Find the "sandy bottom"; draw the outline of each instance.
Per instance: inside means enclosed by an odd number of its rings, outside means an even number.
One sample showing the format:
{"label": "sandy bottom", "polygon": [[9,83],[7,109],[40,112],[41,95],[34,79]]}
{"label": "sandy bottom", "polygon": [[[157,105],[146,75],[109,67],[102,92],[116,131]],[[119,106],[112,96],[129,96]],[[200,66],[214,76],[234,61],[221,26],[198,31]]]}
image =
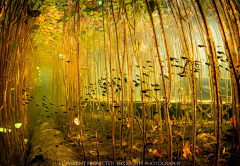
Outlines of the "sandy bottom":
{"label": "sandy bottom", "polygon": [[[130,128],[125,125],[123,127],[123,134],[122,149],[121,146],[120,132],[121,120],[118,120],[115,124],[115,149],[114,160],[113,157],[112,122],[109,116],[103,118],[94,115],[91,121],[91,115],[85,115],[83,118],[83,130],[82,137],[79,136],[79,126],[75,125],[72,133],[68,133],[68,123],[56,121],[51,117],[46,120],[41,122],[34,130],[33,137],[30,141],[30,153],[27,164],[29,166],[76,165],[141,165],[143,156],[142,155],[142,133],[137,122],[134,120],[132,152],[132,160],[130,160],[131,138]],[[156,122],[148,121],[149,125],[146,125],[145,131],[147,131],[145,144],[149,144],[145,148],[145,165],[170,165],[168,161],[168,138],[166,125],[163,125],[162,130],[162,135],[164,139],[158,140],[158,127],[152,133],[152,124],[156,126]],[[180,122],[178,125],[172,125],[173,147],[173,161],[172,165],[192,165],[192,132],[193,128],[190,123]],[[203,128],[200,127],[200,123],[197,127],[197,133],[196,148],[200,149],[199,153],[195,152],[196,158],[196,165],[212,165],[214,154],[214,136],[212,139],[213,127],[213,123],[209,122],[208,124],[204,124]],[[232,149],[232,134],[236,135],[236,131],[232,132],[232,127],[230,123],[224,122],[221,141],[220,165],[234,165],[237,159],[235,142]],[[183,147],[188,140],[190,143],[190,152],[187,157],[183,156]],[[149,153],[149,149],[155,150],[163,156],[161,157],[156,153]],[[97,133],[98,143],[98,152],[96,145],[96,137],[95,133]],[[162,142],[162,152],[160,153],[160,142]],[[124,123],[127,123],[126,119],[124,119]],[[185,127],[185,133],[183,133]]]}

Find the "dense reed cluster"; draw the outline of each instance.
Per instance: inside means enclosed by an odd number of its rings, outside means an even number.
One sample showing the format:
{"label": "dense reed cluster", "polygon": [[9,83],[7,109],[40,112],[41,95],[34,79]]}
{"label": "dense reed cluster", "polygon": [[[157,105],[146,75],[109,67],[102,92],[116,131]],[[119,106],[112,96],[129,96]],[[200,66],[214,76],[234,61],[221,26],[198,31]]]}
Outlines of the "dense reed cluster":
{"label": "dense reed cluster", "polygon": [[[97,119],[103,133],[106,119],[111,121],[112,160],[116,160],[116,145],[123,151],[124,142],[128,142],[127,154],[129,154],[129,160],[133,160],[133,154],[135,138],[141,138],[141,144],[140,161],[146,161],[146,153],[154,156],[156,160],[167,155],[169,162],[190,159],[193,165],[199,164],[199,158],[210,158],[214,155],[214,159],[209,161],[216,165],[223,161],[223,156],[230,152],[236,156],[240,155],[239,143],[240,139],[239,131],[240,123],[239,103],[240,87],[240,43],[239,2],[235,0],[148,0],[132,1],[128,0],[74,1],[52,3],[48,1],[40,3],[36,1],[34,5],[26,0],[9,0],[1,3],[1,29],[0,38],[2,39],[0,76],[1,80],[0,120],[1,134],[0,150],[3,154],[1,160],[9,165],[23,162],[27,147],[28,132],[29,110],[36,108],[27,104],[29,100],[40,87],[36,66],[40,64],[49,68],[49,82],[52,117],[60,126],[67,125],[67,132],[69,136],[76,138],[80,146],[84,146],[85,129],[89,126],[93,130],[92,122]],[[232,144],[227,151],[223,146],[225,135],[223,131],[230,127]],[[98,144],[99,132],[93,131],[96,141],[97,158],[100,159],[101,148]],[[35,4],[49,6],[46,11],[39,12]],[[47,53],[41,50],[41,46],[50,48]],[[17,123],[23,123],[19,129],[13,126]],[[157,146],[155,151],[148,147]],[[43,62],[39,56],[43,57],[47,54]],[[44,40],[45,46],[39,45]],[[134,133],[137,129],[141,133]],[[167,147],[162,145],[167,143]]]}

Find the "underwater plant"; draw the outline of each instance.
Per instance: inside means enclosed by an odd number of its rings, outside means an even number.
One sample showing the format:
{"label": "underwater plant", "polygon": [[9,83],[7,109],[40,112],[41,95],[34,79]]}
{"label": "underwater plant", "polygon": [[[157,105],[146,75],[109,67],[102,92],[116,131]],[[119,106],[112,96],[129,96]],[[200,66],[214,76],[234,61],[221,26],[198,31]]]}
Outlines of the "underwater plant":
{"label": "underwater plant", "polygon": [[[225,162],[230,165],[236,162],[240,164],[240,137],[239,133],[240,121],[239,105],[240,101],[239,67],[240,49],[240,42],[239,1],[235,0],[140,0],[136,1],[126,0],[90,0],[86,1],[44,0],[35,1],[21,0],[5,0],[0,2],[0,36],[1,40],[0,91],[0,154],[0,165],[24,165],[31,152],[29,148],[33,148],[33,130],[36,126],[55,125],[57,129],[65,134],[64,140],[71,139],[71,148],[77,148],[76,152],[82,155],[85,161],[132,161],[137,162],[158,161],[181,162],[188,165],[220,165]],[[34,162],[45,162],[51,158],[45,158],[44,154],[36,154]],[[59,149],[66,145],[62,142],[53,147]],[[42,138],[44,130],[38,133]]]}

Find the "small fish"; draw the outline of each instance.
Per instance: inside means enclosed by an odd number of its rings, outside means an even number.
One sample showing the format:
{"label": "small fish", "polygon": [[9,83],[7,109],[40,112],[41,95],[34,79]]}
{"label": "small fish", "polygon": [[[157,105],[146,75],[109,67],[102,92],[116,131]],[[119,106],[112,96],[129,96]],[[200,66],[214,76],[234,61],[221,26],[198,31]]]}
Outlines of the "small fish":
{"label": "small fish", "polygon": [[151,96],[145,94],[145,96],[151,98]]}
{"label": "small fish", "polygon": [[177,67],[183,68],[183,66],[179,65],[174,65]]}
{"label": "small fish", "polygon": [[170,57],[170,61],[172,61],[177,58],[173,57]]}
{"label": "small fish", "polygon": [[230,71],[229,68],[224,68],[228,71]]}
{"label": "small fish", "polygon": [[148,77],[149,77],[149,75],[145,73],[141,73],[144,75]]}
{"label": "small fish", "polygon": [[138,65],[134,65],[134,67],[139,68],[139,66]]}
{"label": "small fish", "polygon": [[181,57],[183,60],[188,59],[187,57]]}
{"label": "small fish", "polygon": [[153,91],[150,89],[144,89],[147,91]]}
{"label": "small fish", "polygon": [[201,65],[199,64],[203,62],[196,60],[195,60],[195,65]]}
{"label": "small fish", "polygon": [[210,63],[206,62],[204,63],[208,66],[210,66]]}
{"label": "small fish", "polygon": [[55,105],[52,103],[50,103],[50,105]]}
{"label": "small fish", "polygon": [[185,77],[186,75],[183,73],[182,73],[177,74],[181,77]]}
{"label": "small fish", "polygon": [[43,95],[44,98],[48,98],[47,97]]}
{"label": "small fish", "polygon": [[87,70],[89,70],[89,67],[82,67],[82,69]]}
{"label": "small fish", "polygon": [[133,86],[137,87],[141,84],[137,83],[134,83],[136,84]]}
{"label": "small fish", "polygon": [[162,89],[155,88],[154,91],[157,91]]}
{"label": "small fish", "polygon": [[122,107],[118,105],[114,105],[116,106],[112,106],[115,108]]}
{"label": "small fish", "polygon": [[168,79],[170,78],[166,75],[163,76]]}
{"label": "small fish", "polygon": [[147,61],[147,63],[151,63],[151,61]]}
{"label": "small fish", "polygon": [[46,116],[48,118],[51,116]]}
{"label": "small fish", "polygon": [[219,56],[218,54],[217,59],[223,58],[223,56]]}
{"label": "small fish", "polygon": [[204,45],[198,45],[198,47],[202,48],[203,47],[207,47]]}
{"label": "small fish", "polygon": [[222,51],[217,51],[218,54],[226,54]]}
{"label": "small fish", "polygon": [[222,58],[221,60],[220,58],[221,62],[226,62],[227,60],[226,58],[226,60]]}
{"label": "small fish", "polygon": [[142,93],[147,93],[147,91],[146,90],[142,90]]}
{"label": "small fish", "polygon": [[37,103],[36,106],[39,106]]}
{"label": "small fish", "polygon": [[194,69],[194,72],[199,72],[201,70],[199,69]]}
{"label": "small fish", "polygon": [[71,61],[66,61],[68,63]]}
{"label": "small fish", "polygon": [[60,106],[64,106],[66,105],[62,105]]}

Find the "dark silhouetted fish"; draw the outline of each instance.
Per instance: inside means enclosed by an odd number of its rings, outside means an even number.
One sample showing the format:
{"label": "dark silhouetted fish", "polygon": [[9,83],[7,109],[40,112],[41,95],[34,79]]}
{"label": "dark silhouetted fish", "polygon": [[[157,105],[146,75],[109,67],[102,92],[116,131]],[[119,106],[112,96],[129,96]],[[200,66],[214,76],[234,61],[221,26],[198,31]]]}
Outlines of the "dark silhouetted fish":
{"label": "dark silhouetted fish", "polygon": [[198,45],[198,47],[202,48],[203,47],[207,47],[204,45]]}
{"label": "dark silhouetted fish", "polygon": [[177,58],[173,57],[170,57],[170,61],[172,61]]}
{"label": "dark silhouetted fish", "polygon": [[183,68],[183,66],[179,65],[175,65],[176,67]]}
{"label": "dark silhouetted fish", "polygon": [[218,54],[226,54],[222,51],[217,51]]}
{"label": "dark silhouetted fish", "polygon": [[206,62],[204,63],[208,66],[210,66],[210,63]]}
{"label": "dark silhouetted fish", "polygon": [[115,108],[122,107],[118,105],[114,105],[116,106],[112,106]]}
{"label": "dark silhouetted fish", "polygon": [[162,89],[155,88],[154,91],[157,91]]}
{"label": "dark silhouetted fish", "polygon": [[188,59],[187,57],[181,57],[183,60]]}

